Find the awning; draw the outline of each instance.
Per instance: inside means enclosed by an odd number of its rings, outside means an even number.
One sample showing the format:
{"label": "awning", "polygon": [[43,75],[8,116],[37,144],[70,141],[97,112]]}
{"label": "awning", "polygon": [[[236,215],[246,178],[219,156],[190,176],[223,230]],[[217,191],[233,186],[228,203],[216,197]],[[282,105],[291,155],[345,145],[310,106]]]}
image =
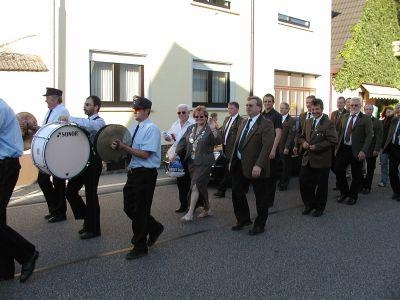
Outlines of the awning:
{"label": "awning", "polygon": [[48,71],[47,67],[39,56],[35,55],[24,54],[5,52],[0,52],[0,71],[24,71],[43,72]]}
{"label": "awning", "polygon": [[400,100],[400,90],[396,88],[392,87],[375,85],[369,84],[361,84],[360,87],[363,93],[364,92],[368,92],[369,96],[368,95],[369,99],[387,99]]}

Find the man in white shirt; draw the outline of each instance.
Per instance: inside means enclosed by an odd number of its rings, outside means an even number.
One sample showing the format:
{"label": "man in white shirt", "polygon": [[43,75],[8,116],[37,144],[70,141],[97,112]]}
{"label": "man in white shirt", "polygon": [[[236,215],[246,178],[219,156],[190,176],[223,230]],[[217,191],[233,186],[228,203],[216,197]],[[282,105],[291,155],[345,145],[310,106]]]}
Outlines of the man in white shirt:
{"label": "man in white shirt", "polygon": [[[69,202],[74,215],[75,219],[84,219],[83,227],[79,232],[81,239],[88,239],[100,236],[100,209],[97,192],[99,180],[102,170],[102,159],[92,150],[88,166],[84,172],[77,176],[69,180],[67,187],[66,194],[67,199]],[[98,115],[101,105],[101,101],[99,97],[92,95],[87,98],[84,104],[84,112],[89,118],[81,118],[69,117],[68,121],[77,124],[88,132],[90,141],[92,146],[96,134],[101,128],[105,126],[105,121]],[[85,191],[86,205],[79,194],[79,190],[85,185]]]}
{"label": "man in white shirt", "polygon": [[239,104],[234,101],[228,103],[228,112],[229,116],[226,117],[220,130],[223,137],[223,151],[227,159],[227,160],[224,172],[224,176],[220,183],[219,182],[218,191],[214,195],[220,198],[225,197],[225,192],[228,186],[231,186],[232,179],[229,170],[229,162],[234,149],[234,145],[236,138],[239,126],[243,119],[239,114]]}
{"label": "man in white shirt", "polygon": [[[194,119],[190,117],[190,107],[186,104],[179,104],[177,107],[177,111],[178,119],[173,123],[171,127],[167,132],[163,132],[163,136],[166,141],[173,143],[169,150],[167,154],[170,160],[175,151],[176,146],[186,131],[189,126],[195,123]],[[190,182],[191,182],[187,165],[183,161],[183,156],[182,161],[185,171],[185,176],[177,178],[177,184],[179,193],[180,207],[174,211],[178,213],[186,212],[188,208],[188,195],[190,187]]]}
{"label": "man in white shirt", "polygon": [[[65,183],[65,179],[61,179],[53,176],[52,181],[50,179],[50,175],[39,171],[38,178],[37,180],[46,200],[49,210],[49,214],[44,217],[50,223],[60,222],[66,220],[66,214]],[[44,125],[59,121],[60,117],[69,117],[69,112],[62,103],[62,96],[63,92],[61,90],[53,88],[46,88],[46,92],[44,95],[49,109],[42,124]]]}

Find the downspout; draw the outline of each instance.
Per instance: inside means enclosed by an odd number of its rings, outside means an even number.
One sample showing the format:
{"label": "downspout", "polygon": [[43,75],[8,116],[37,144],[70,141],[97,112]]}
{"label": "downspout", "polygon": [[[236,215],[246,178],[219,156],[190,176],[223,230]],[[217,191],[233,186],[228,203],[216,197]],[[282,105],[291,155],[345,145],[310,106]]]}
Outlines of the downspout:
{"label": "downspout", "polygon": [[251,0],[251,32],[250,51],[250,85],[249,92],[250,96],[253,96],[254,88],[254,0]]}

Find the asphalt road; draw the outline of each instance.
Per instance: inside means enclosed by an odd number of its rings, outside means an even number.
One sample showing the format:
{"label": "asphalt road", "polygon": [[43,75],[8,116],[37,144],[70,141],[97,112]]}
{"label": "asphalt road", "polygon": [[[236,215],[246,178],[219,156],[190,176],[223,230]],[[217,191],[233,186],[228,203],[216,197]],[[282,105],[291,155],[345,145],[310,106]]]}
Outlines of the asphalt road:
{"label": "asphalt road", "polygon": [[[174,210],[178,205],[176,185],[157,186],[152,213],[165,225],[165,230],[156,244],[151,248],[148,256],[135,261],[126,261],[124,257],[130,248],[131,230],[130,223],[122,209],[122,192],[116,192],[101,195],[102,237],[90,240],[80,240],[77,233],[82,223],[74,220],[69,209],[67,222],[48,224],[42,219],[47,211],[45,203],[9,207],[8,212],[9,224],[37,245],[40,255],[35,273],[25,284],[20,284],[18,279],[0,283],[0,299],[218,299],[400,299],[400,236],[399,223],[400,203],[390,199],[391,193],[390,188],[374,188],[372,195],[362,196],[355,206],[336,203],[333,197],[337,192],[330,191],[326,213],[320,218],[301,215],[301,202],[296,179],[292,179],[290,190],[277,193],[275,205],[267,222],[266,232],[258,236],[247,236],[247,230],[233,232],[230,228],[235,222],[229,193],[225,199],[215,199],[212,195],[216,190],[211,186],[209,190],[213,216],[205,219],[197,219],[191,224],[181,224]],[[254,196],[250,191],[249,202],[254,214]]]}

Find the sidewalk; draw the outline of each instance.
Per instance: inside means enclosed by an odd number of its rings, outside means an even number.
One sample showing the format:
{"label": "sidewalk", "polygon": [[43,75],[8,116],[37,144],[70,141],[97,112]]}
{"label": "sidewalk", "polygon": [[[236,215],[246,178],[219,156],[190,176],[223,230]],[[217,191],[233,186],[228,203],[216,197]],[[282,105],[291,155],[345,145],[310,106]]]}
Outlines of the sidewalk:
{"label": "sidewalk", "polygon": [[[37,183],[32,184],[24,186],[16,186],[14,190],[13,194],[10,200],[9,207],[21,205],[37,203],[41,203],[45,201],[41,190]],[[122,171],[120,172],[110,173],[101,175],[98,188],[98,193],[99,195],[122,191],[124,185],[126,181],[126,172]],[[175,179],[167,176],[164,169],[160,168],[158,171],[157,186],[170,184],[174,184],[176,181]],[[82,189],[81,193],[84,191]]]}

